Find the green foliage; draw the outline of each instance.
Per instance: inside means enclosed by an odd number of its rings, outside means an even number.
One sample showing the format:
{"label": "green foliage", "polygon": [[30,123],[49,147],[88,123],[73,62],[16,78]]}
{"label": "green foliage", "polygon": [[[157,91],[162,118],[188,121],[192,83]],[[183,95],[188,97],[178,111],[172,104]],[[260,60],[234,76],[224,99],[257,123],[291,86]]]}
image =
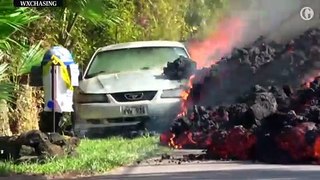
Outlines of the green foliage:
{"label": "green foliage", "polygon": [[112,10],[118,8],[116,5],[116,0],[80,0],[76,1],[70,0],[66,0],[65,7],[58,11],[52,10],[50,13],[54,24],[57,25],[55,30],[57,34],[55,37],[56,44],[60,44],[68,48],[72,48],[76,42],[77,38],[75,28],[79,26],[81,27],[81,23],[87,24],[91,26],[99,26],[112,25],[120,20],[119,18],[112,15]]}
{"label": "green foliage", "polygon": [[[34,12],[31,8],[16,8],[12,6],[12,1],[5,0],[1,0],[0,3],[0,49],[2,54],[8,54],[10,58],[8,60],[10,63],[8,75],[11,77],[12,75],[19,76],[29,71],[27,67],[34,63],[34,59],[38,52],[34,52],[40,50],[40,46],[35,47],[31,47],[30,51],[26,52],[26,48],[20,43],[12,38],[12,37],[15,32],[24,30],[24,26],[28,25],[30,22],[34,21],[40,17],[38,13]],[[0,62],[5,58],[1,57]],[[14,67],[15,71],[11,71]],[[15,75],[10,73],[15,72]]]}
{"label": "green foliage", "polygon": [[83,140],[77,150],[79,154],[77,157],[57,159],[50,160],[44,164],[34,163],[26,163],[17,165],[10,162],[0,163],[0,174],[9,172],[14,173],[24,173],[49,174],[66,173],[70,172],[84,174],[103,173],[120,166],[132,163],[139,159],[148,157],[162,151],[157,144],[159,137],[142,137],[134,139],[126,139],[117,137],[101,140]]}
{"label": "green foliage", "polygon": [[8,64],[0,64],[0,100],[2,100],[11,101],[12,99],[12,95],[13,87],[11,83],[5,82],[6,78],[6,74],[5,72],[7,69],[8,68]]}
{"label": "green foliage", "polygon": [[[65,4],[64,8],[13,8],[11,0],[0,0],[0,63],[11,63],[7,68],[5,80],[0,81],[0,99],[3,98],[7,99],[9,94],[18,94],[20,93],[10,91],[10,84],[14,83],[15,90],[20,90],[20,82],[28,83],[26,74],[28,74],[33,66],[39,64],[42,58],[44,52],[43,48],[47,48],[57,45],[62,45],[71,50],[77,62],[84,65],[88,62],[93,53],[97,48],[111,44],[131,41],[150,40],[169,40],[186,41],[194,36],[199,37],[203,37],[214,29],[214,24],[223,14],[223,12],[227,5],[227,0],[187,0],[183,1],[179,0],[64,0]],[[5,58],[1,57],[2,54],[6,54]]]}
{"label": "green foliage", "polygon": [[39,18],[39,17],[32,9],[28,8],[14,8],[12,5],[12,1],[6,0],[0,0],[0,30],[1,28],[0,35],[0,49],[4,51],[5,50],[9,48],[10,48],[11,44],[19,44],[17,43],[11,39],[11,36],[14,32],[23,30],[23,27],[29,23]]}
{"label": "green foliage", "polygon": [[115,43],[144,40],[177,40],[185,41],[197,34],[202,34],[202,31],[206,31],[209,24],[220,16],[219,14],[225,6],[227,0],[198,0],[200,1],[190,0],[183,1],[175,0],[157,0],[153,1],[147,0],[93,0],[94,2],[87,0],[73,1],[67,0],[65,8],[58,9],[52,8],[38,10],[44,16],[30,27],[26,35],[31,37],[33,43],[43,40],[50,46],[59,44],[63,45],[75,53],[75,60],[81,64],[86,64],[93,53],[99,47]]}
{"label": "green foliage", "polygon": [[185,21],[189,27],[193,30],[193,33],[197,35],[199,37],[204,37],[213,30],[214,26],[217,22],[224,14],[225,10],[228,6],[227,0],[197,0],[193,1],[191,0],[191,1],[188,6],[185,17]]}
{"label": "green foliage", "polygon": [[18,53],[10,52],[13,54],[12,63],[10,67],[16,70],[11,74],[14,76],[21,76],[25,74],[27,74],[31,72],[31,68],[40,64],[44,55],[45,51],[45,49],[41,48],[41,43],[43,42],[38,42],[40,43],[30,46],[20,46],[20,49],[14,51]]}

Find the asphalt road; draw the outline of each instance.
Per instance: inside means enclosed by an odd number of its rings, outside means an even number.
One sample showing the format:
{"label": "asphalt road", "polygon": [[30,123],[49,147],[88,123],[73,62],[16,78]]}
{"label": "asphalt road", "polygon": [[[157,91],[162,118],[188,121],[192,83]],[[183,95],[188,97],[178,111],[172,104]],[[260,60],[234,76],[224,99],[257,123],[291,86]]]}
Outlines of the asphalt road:
{"label": "asphalt road", "polygon": [[144,165],[122,168],[115,171],[108,175],[85,178],[79,178],[77,179],[86,180],[124,179],[133,180],[140,179],[144,180],[151,179],[155,180],[166,179],[211,179],[235,179],[239,180],[244,179],[261,179],[259,180],[268,179],[276,180],[295,179],[320,179],[320,166],[297,166],[267,165],[259,164],[237,163],[233,162],[231,163],[208,161],[209,162],[192,163],[177,165],[173,164],[169,165]]}
{"label": "asphalt road", "polygon": [[[265,179],[274,180],[287,180],[314,179],[312,180],[320,179],[320,165],[274,165],[258,163],[234,161],[202,161],[196,160],[192,161],[186,160],[180,160],[183,156],[191,153],[194,154],[201,154],[202,151],[179,150],[174,152],[170,159],[166,159],[158,157],[137,163],[133,165],[116,169],[104,175],[89,177],[79,177],[75,178],[73,175],[69,175],[70,179],[85,180],[119,180],[117,179],[126,180],[150,180],[148,179],[156,180],[199,179],[211,179],[227,180],[231,179],[240,180],[246,179],[267,180]],[[0,177],[0,180],[45,180],[48,178],[41,176],[35,176],[17,175],[19,176],[4,177]],[[66,176],[60,179],[68,179]]]}
{"label": "asphalt road", "polygon": [[[245,179],[257,179],[261,180],[266,179],[278,180],[297,179],[320,179],[320,165],[272,165],[248,162],[243,162],[211,161],[194,161],[186,162],[178,160],[163,160],[159,163],[159,158],[154,158],[134,165],[117,169],[105,175],[101,176],[76,178],[80,180],[99,180],[122,179],[134,180],[139,179],[145,180],[150,179],[154,180],[167,179],[171,180],[175,179],[234,179],[238,180]],[[174,156],[178,158],[187,152],[176,152]]]}

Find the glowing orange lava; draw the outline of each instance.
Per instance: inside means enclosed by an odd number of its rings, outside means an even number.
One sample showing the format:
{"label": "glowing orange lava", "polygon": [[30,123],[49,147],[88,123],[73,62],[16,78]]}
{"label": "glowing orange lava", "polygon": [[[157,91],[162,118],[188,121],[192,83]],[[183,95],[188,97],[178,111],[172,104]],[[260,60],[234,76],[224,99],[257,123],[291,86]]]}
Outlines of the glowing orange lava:
{"label": "glowing orange lava", "polygon": [[320,159],[320,137],[316,138],[316,140],[314,146],[314,156],[318,159]]}
{"label": "glowing orange lava", "polygon": [[314,73],[313,75],[309,76],[302,81],[306,83],[303,83],[305,89],[306,88],[310,88],[310,83],[316,79],[314,78],[320,76],[320,72],[316,72],[318,73]]}

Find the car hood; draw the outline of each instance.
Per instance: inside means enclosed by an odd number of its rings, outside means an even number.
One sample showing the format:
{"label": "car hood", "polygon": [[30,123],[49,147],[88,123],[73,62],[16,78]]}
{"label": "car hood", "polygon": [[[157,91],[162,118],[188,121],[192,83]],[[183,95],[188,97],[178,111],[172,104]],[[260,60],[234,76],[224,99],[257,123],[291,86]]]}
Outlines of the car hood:
{"label": "car hood", "polygon": [[140,70],[142,71],[128,72],[124,72],[112,74],[101,74],[89,79],[85,79],[80,82],[80,88],[83,92],[88,93],[113,93],[120,92],[141,91],[153,91],[161,89],[173,89],[181,87],[187,80],[182,81],[170,80],[165,77],[162,73],[162,70]]}

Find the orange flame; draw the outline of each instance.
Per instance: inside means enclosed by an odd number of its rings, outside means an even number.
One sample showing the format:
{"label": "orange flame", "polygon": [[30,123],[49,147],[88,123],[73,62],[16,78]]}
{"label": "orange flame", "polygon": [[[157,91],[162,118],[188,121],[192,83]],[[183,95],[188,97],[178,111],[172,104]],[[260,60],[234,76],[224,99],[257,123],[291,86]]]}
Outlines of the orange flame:
{"label": "orange flame", "polygon": [[182,90],[181,96],[182,100],[181,107],[181,111],[178,115],[178,117],[181,117],[186,115],[187,114],[188,104],[188,99],[190,92],[192,88],[193,80],[195,77],[195,75],[191,75],[193,76],[190,76],[187,86],[187,89],[183,91]]}
{"label": "orange flame", "polygon": [[177,136],[174,134],[173,133],[168,144],[169,147],[172,147],[176,149],[181,149],[182,147],[182,146],[175,143],[174,138]]}
{"label": "orange flame", "polygon": [[239,18],[231,18],[223,21],[218,25],[216,31],[210,34],[208,38],[201,42],[191,42],[188,49],[193,60],[196,60],[198,68],[206,67],[210,66],[214,64],[223,56],[231,52],[234,47],[240,42],[242,38],[241,34],[243,33],[244,27],[244,22]]}

